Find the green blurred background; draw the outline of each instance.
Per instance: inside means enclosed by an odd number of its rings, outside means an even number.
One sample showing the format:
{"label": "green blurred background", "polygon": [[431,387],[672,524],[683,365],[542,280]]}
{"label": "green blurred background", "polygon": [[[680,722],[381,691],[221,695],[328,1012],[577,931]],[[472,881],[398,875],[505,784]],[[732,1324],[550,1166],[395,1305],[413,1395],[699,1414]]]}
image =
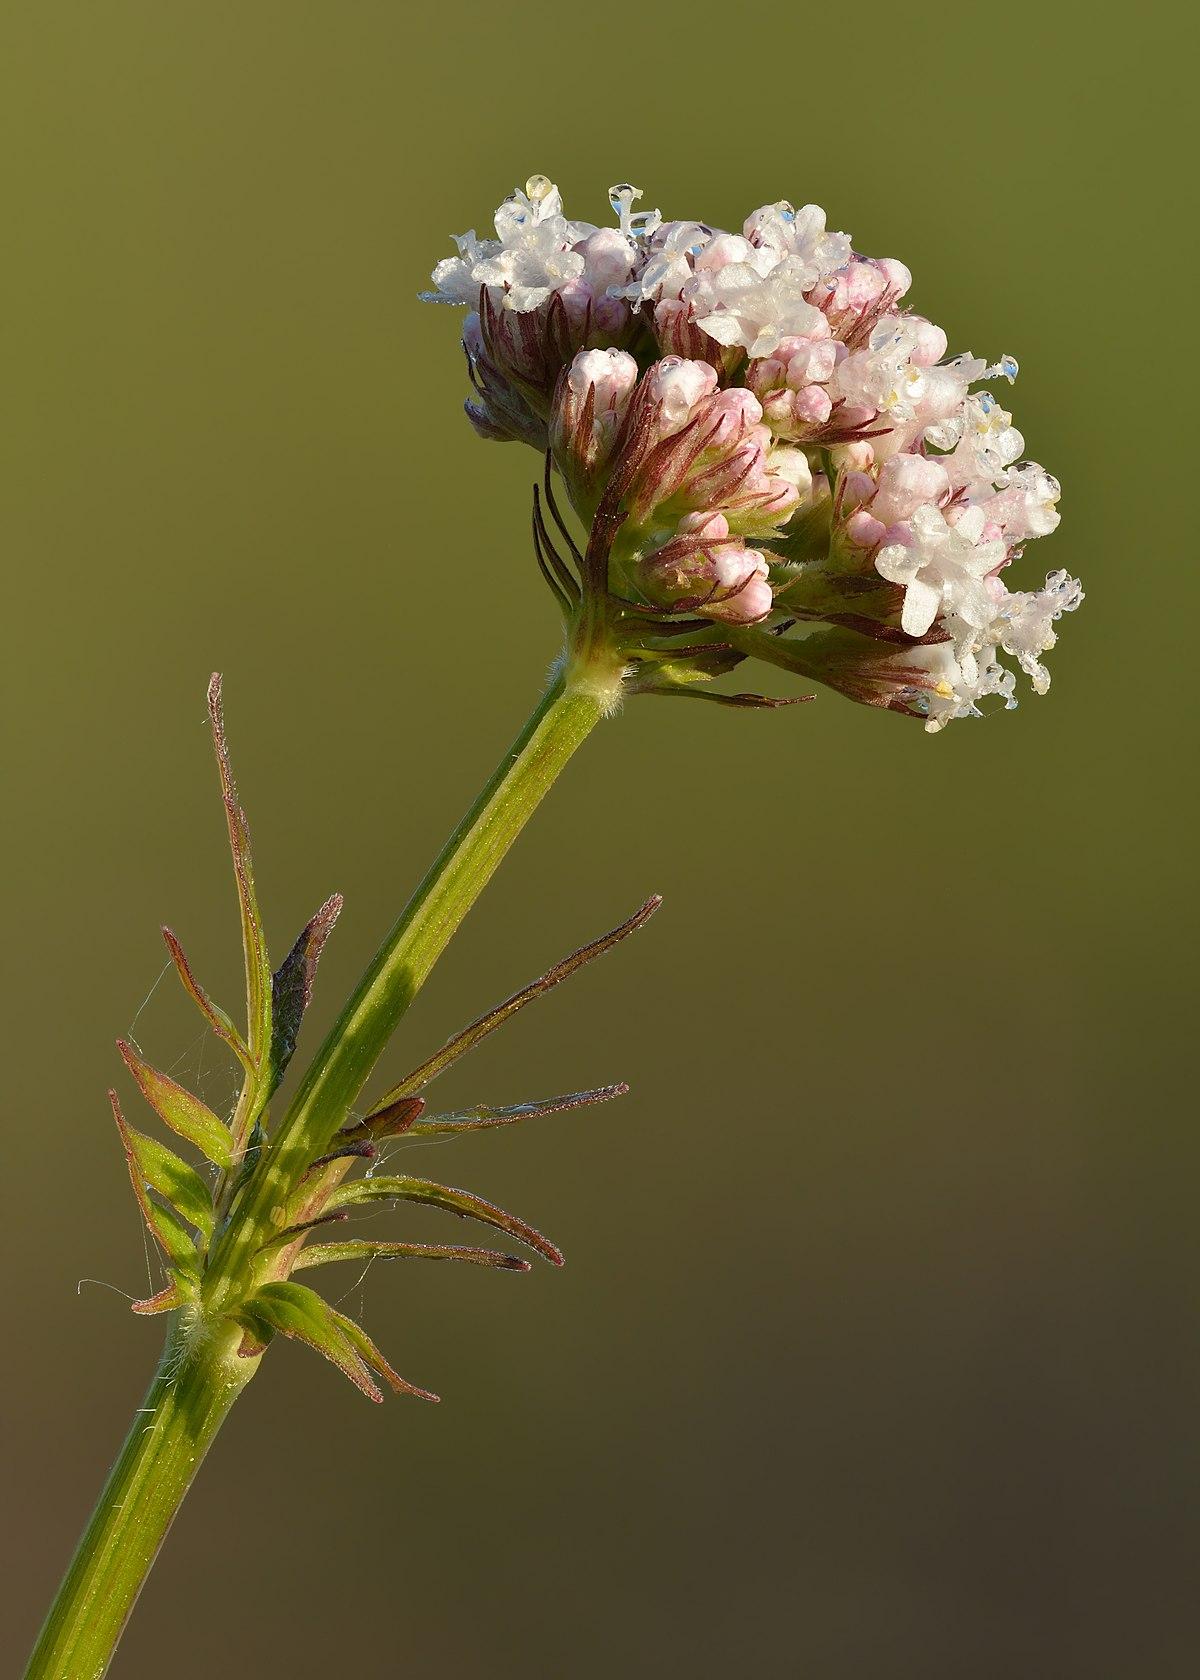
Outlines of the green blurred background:
{"label": "green blurred background", "polygon": [[811,1676],[826,1680],[1171,1680],[1197,1672],[1198,1400],[1190,774],[1185,746],[1197,605],[1189,462],[1195,269],[1184,10],[1150,5],[1105,21],[1076,7],[506,7],[45,1],[4,11],[3,548],[7,573],[6,1077],[4,1673],[15,1673],[156,1355],[159,1334],[110,1290],[145,1290],[144,1247],[104,1097],[122,1031],[221,1103],[233,1084],[163,967],[158,925],[169,920],[218,996],[237,996],[236,923],[202,697],[218,666],[276,948],[331,889],[348,899],[317,988],[321,1027],[536,695],[557,631],[525,537],[532,455],[475,441],[462,417],[458,317],[415,303],[431,264],[534,170],[560,181],[571,214],[605,221],[608,183],[632,178],[665,213],[736,224],[763,200],[817,198],[867,251],[902,256],[954,348],[1021,358],[1014,407],[1030,451],[1063,479],[1063,528],[1028,560],[1083,574],[1088,604],[1065,624],[1050,697],[937,737],[834,698],[775,715],[635,703],[585,749],[458,939],[388,1057],[393,1070],[657,889],[667,901],[654,926],[466,1062],[447,1095],[505,1101],[625,1076],[627,1101],[447,1148],[421,1163],[534,1219],[568,1250],[564,1273],[378,1268],[349,1297],[405,1373],[445,1398],[373,1409],[313,1356],[281,1347],[233,1415],[142,1599],[117,1674],[421,1677]]}

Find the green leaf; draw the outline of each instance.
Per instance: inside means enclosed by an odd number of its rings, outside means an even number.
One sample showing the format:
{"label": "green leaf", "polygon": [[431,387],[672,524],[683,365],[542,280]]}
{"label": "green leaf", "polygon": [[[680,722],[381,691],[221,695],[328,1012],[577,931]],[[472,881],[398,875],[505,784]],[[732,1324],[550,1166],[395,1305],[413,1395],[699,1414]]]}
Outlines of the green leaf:
{"label": "green leaf", "polygon": [[386,1381],[395,1393],[412,1395],[436,1403],[441,1399],[438,1395],[410,1383],[394,1370],[373,1341],[355,1321],[331,1308],[331,1316],[349,1344],[363,1361],[368,1366]]}
{"label": "green leaf", "polygon": [[249,1051],[229,1016],[210,999],[195,977],[180,943],[171,929],[164,926],[161,930],[173,963],[186,990],[198,1007],[216,1036],[224,1041],[248,1070],[250,1066]]}
{"label": "green leaf", "polygon": [[457,1188],[422,1179],[404,1176],[376,1176],[356,1180],[335,1189],[327,1205],[330,1210],[358,1206],[377,1200],[406,1200],[435,1206],[463,1217],[472,1218],[504,1231],[559,1266],[563,1263],[563,1255],[547,1238],[530,1225],[479,1197]]}
{"label": "green leaf", "polygon": [[274,1333],[302,1342],[327,1358],[369,1398],[376,1402],[382,1401],[382,1393],[372,1378],[367,1364],[347,1337],[334,1310],[313,1290],[289,1281],[265,1284],[244,1307],[238,1319],[253,1335],[252,1351],[260,1351]]}
{"label": "green leaf", "polygon": [[455,1134],[517,1123],[525,1119],[536,1118],[618,1098],[628,1093],[628,1085],[619,1083],[605,1087],[507,1106],[480,1105],[446,1114],[432,1115],[408,1124],[406,1136]]}
{"label": "green leaf", "polygon": [[232,1142],[227,1127],[207,1105],[167,1076],[145,1063],[125,1040],[117,1040],[117,1047],[147,1101],[169,1127],[192,1144],[218,1167],[228,1168],[233,1162]]}
{"label": "green leaf", "polygon": [[416,1258],[458,1261],[495,1268],[525,1271],[530,1270],[530,1263],[515,1256],[492,1250],[480,1248],[397,1242],[360,1240],[309,1245],[302,1249],[292,1267],[293,1272],[325,1264],[348,1261],[364,1263],[378,1259],[389,1261],[404,1258]]}
{"label": "green leaf", "polygon": [[680,687],[656,686],[643,686],[639,692],[660,697],[679,697],[705,701],[728,708],[739,709],[774,710],[808,702],[816,697],[811,694],[789,697],[770,697],[755,693],[728,693]]}
{"label": "green leaf", "polygon": [[343,905],[341,894],[335,894],[328,899],[305,926],[285,960],[271,978],[271,1041],[267,1095],[276,1089],[294,1052],[302,1018],[310,1002],[319,958]]}
{"label": "green leaf", "polygon": [[425,1099],[418,1097],[403,1097],[374,1109],[367,1118],[352,1122],[341,1129],[340,1137],[353,1139],[360,1136],[375,1140],[396,1137],[408,1132],[426,1107]]}
{"label": "green leaf", "polygon": [[248,821],[238,801],[229,755],[223,717],[221,674],[213,673],[208,690],[209,711],[236,880],[241,919],[247,995],[247,1044],[254,1066],[262,1068],[268,1053],[271,1028],[271,971],[265,935],[255,888]]}
{"label": "green leaf", "polygon": [[197,1172],[159,1141],[126,1125],[122,1134],[127,1150],[132,1156],[146,1186],[157,1192],[209,1242],[213,1234],[214,1211],[210,1190]]}
{"label": "green leaf", "polygon": [[152,1296],[132,1302],[131,1309],[135,1314],[150,1316],[174,1310],[194,1297],[194,1291],[190,1290],[185,1291],[179,1279],[173,1276],[171,1281],[162,1289]]}
{"label": "green leaf", "polygon": [[124,1117],[116,1091],[109,1090],[109,1099],[124,1151],[133,1190],[147,1227],[167,1259],[177,1271],[192,1277],[198,1275],[199,1261],[193,1239],[186,1225],[170,1210],[153,1201],[148,1193],[132,1140],[133,1134]]}
{"label": "green leaf", "polygon": [[536,980],[475,1021],[450,1040],[436,1054],[410,1074],[376,1103],[367,1120],[400,1098],[416,1094],[453,1063],[510,1019],[530,1002],[552,989],[588,963],[609,950],[645,924],[661,905],[662,898],[655,894],[622,924],[572,953]]}

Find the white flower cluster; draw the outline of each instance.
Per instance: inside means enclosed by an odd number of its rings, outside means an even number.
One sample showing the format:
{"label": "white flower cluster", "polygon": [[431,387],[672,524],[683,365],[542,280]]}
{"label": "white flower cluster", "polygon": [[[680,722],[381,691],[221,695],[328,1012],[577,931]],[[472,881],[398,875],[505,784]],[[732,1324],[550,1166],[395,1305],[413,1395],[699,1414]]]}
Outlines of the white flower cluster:
{"label": "white flower cluster", "polygon": [[[995,694],[1011,707],[1016,676],[999,658],[1013,657],[1039,694],[1050,684],[1041,656],[1055,644],[1055,623],[1084,599],[1078,582],[1057,571],[1035,592],[1009,592],[1003,576],[1027,543],[1057,527],[1059,484],[1041,466],[1023,459],[1024,438],[985,383],[1016,378],[1015,359],[947,358],[947,337],[934,323],[901,307],[912,277],[901,262],[859,256],[816,205],[768,204],[750,214],[739,234],[632,210],[641,193],[625,183],[609,191],[618,225],[602,228],[565,218],[558,189],[539,175],[499,207],[495,239],[458,238],[458,255],[437,265],[430,300],[465,304],[483,313],[483,337],[474,315],[465,335],[480,403],[469,410],[484,435],[549,444],[582,518],[591,520],[628,434],[658,439],[658,452],[626,466],[628,528],[650,529],[656,502],[672,512],[658,573],[668,601],[735,575],[739,586],[708,617],[822,621],[840,628],[834,685],[858,698],[923,715],[933,731]],[[666,439],[689,428],[703,454],[667,450]],[[671,484],[652,478],[658,461],[670,462]],[[898,672],[889,691],[881,650]],[[863,641],[862,682],[852,652]]]}
{"label": "white flower cluster", "polygon": [[496,240],[479,240],[473,229],[455,239],[459,255],[440,262],[432,273],[435,290],[422,295],[425,301],[477,306],[481,288],[487,287],[507,309],[527,314],[547,302],[553,294],[585,282],[601,295],[626,284],[638,257],[638,245],[623,193],[634,194],[634,189],[613,188],[610,196],[615,208],[626,204],[622,228],[601,228],[564,218],[560,190],[544,176],[534,176],[500,206],[495,215]]}

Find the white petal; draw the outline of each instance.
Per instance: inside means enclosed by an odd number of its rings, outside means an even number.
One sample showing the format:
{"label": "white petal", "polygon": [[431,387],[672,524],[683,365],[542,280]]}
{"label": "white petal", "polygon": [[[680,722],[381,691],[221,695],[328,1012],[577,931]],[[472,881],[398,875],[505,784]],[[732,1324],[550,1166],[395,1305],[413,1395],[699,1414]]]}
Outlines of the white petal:
{"label": "white petal", "polygon": [[902,627],[906,634],[913,636],[923,636],[931,627],[937,614],[941,596],[940,590],[922,579],[915,579],[907,587],[902,616]]}

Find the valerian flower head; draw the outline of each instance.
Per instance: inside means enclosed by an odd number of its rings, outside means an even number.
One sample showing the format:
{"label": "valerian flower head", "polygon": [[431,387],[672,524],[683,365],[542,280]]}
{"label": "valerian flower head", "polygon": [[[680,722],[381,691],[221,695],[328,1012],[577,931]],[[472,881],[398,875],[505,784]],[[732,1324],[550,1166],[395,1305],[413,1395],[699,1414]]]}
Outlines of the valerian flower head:
{"label": "valerian flower head", "polygon": [[[643,195],[628,183],[609,189],[615,226],[568,220],[557,187],[536,175],[496,211],[494,239],[459,236],[456,254],[437,265],[430,299],[469,307],[463,338],[475,394],[467,412],[484,437],[528,442],[546,455],[544,483],[534,497],[537,558],[568,619],[575,663],[608,659],[622,692],[694,693],[752,657],[820,682],[861,702],[923,718],[930,732],[996,704],[1015,706],[1016,664],[1040,695],[1050,682],[1041,656],[1055,644],[1057,622],[1084,599],[1079,583],[1060,570],[1034,591],[1010,591],[1007,574],[1028,543],[1058,526],[1059,483],[1025,454],[1023,437],[988,385],[1017,378],[1016,359],[950,355],[944,331],[904,305],[913,277],[899,260],[860,255],[817,206],[775,201],[750,213],[739,232],[632,208]],[[554,492],[557,480],[583,532],[574,531]]]}

